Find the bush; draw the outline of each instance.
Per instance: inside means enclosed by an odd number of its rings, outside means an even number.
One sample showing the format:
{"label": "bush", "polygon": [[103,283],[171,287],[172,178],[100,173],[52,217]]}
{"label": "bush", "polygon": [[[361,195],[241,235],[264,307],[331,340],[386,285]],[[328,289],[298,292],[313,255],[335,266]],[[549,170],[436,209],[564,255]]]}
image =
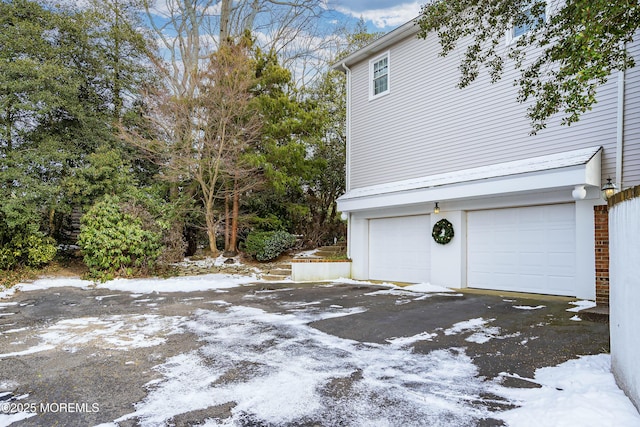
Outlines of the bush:
{"label": "bush", "polygon": [[[148,213],[137,212],[133,215],[130,207],[120,202],[119,198],[112,196],[108,196],[96,203],[81,219],[81,229],[78,241],[84,255],[84,261],[90,271],[91,275],[104,280],[111,278],[115,275],[131,276],[134,271],[146,271],[153,266],[161,251],[161,234],[148,229],[155,224],[149,220]],[[143,224],[143,217],[146,223],[147,229]]]}
{"label": "bush", "polygon": [[21,223],[8,221],[4,212],[0,211],[0,270],[7,270],[19,267],[39,267],[53,260],[57,251],[54,239],[47,237],[36,229],[38,228],[26,222]]}
{"label": "bush", "polygon": [[283,252],[296,244],[296,237],[293,235],[284,231],[269,231],[267,232],[251,232],[247,237],[245,243],[245,252],[249,254],[256,259],[260,261],[268,261],[276,258]]}
{"label": "bush", "polygon": [[8,242],[0,246],[0,270],[7,270],[17,266],[36,267],[46,264],[53,260],[57,251],[54,240],[39,233],[32,233],[25,230],[16,232]]}

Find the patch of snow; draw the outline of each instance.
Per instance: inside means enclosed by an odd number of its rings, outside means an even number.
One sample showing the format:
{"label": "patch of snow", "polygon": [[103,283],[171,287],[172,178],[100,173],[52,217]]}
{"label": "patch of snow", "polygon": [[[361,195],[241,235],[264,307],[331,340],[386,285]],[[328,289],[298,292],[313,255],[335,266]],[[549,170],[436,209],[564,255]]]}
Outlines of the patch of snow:
{"label": "patch of snow", "polygon": [[225,265],[225,261],[229,259],[234,259],[234,266],[243,266],[238,257],[234,257],[228,258],[221,255],[215,258],[207,257],[201,260],[192,260],[186,257],[182,262],[171,264],[179,267],[190,267],[203,268],[220,267]]}
{"label": "patch of snow", "polygon": [[49,350],[56,348],[52,345],[46,345],[42,345],[36,346],[20,351],[0,354],[0,359],[11,357],[27,355]]}
{"label": "patch of snow", "polygon": [[176,316],[172,317],[155,315],[115,315],[101,318],[89,317],[62,320],[51,326],[43,333],[39,334],[39,338],[51,346],[61,346],[68,351],[75,351],[76,346],[85,345],[90,343],[106,349],[125,350],[136,348],[143,348],[155,346],[166,342],[166,336],[182,332],[181,325],[187,318]]}
{"label": "patch of snow", "polygon": [[79,279],[77,278],[44,278],[28,283],[19,283],[8,289],[0,292],[0,299],[8,298],[14,295],[18,291],[26,292],[58,287],[77,287],[87,289],[93,287],[93,282]]}
{"label": "patch of snow", "polygon": [[546,307],[545,305],[531,306],[518,305],[514,305],[513,308],[521,310],[536,310],[541,309]]}
{"label": "patch of snow", "polygon": [[4,414],[0,413],[0,426],[9,426],[16,422],[24,420],[32,417],[38,414],[34,412],[18,412],[16,413],[8,414]]}
{"label": "patch of snow", "polygon": [[27,330],[29,329],[26,327],[21,327],[23,328],[18,328],[6,330],[1,333],[5,333],[3,334],[13,333],[21,332]]}
{"label": "patch of snow", "polygon": [[432,341],[437,335],[437,333],[424,332],[408,337],[400,337],[388,339],[386,341],[393,346],[400,347],[405,347],[413,344],[420,341]]}
{"label": "patch of snow", "polygon": [[500,327],[488,327],[487,324],[495,320],[495,319],[484,320],[483,318],[477,318],[459,322],[444,331],[444,335],[452,335],[469,332],[473,332],[473,334],[466,338],[465,341],[481,344],[485,343],[494,338],[498,338],[500,331]]}
{"label": "patch of snow", "polygon": [[117,279],[99,284],[97,288],[103,288],[118,291],[132,292],[146,294],[156,292],[190,292],[232,288],[257,281],[255,275],[244,276],[240,275],[220,274],[210,274],[208,275],[179,277],[164,279],[157,278],[141,279]]}
{"label": "patch of snow", "polygon": [[6,309],[8,307],[12,307],[18,305],[18,303],[16,302],[8,302],[6,303],[0,303],[0,309]]}
{"label": "patch of snow", "polygon": [[[399,286],[391,284],[384,284],[380,286],[386,286],[390,288],[371,292],[364,294],[369,296],[384,295],[388,295],[404,297],[409,297],[416,296],[416,294],[424,294],[411,300],[417,301],[426,299],[433,295],[443,295],[460,296],[463,294],[453,294],[454,291],[448,288],[429,284],[430,283],[419,283],[419,284],[404,286]],[[410,302],[410,300],[396,302],[396,304],[402,304]]]}
{"label": "patch of snow", "polygon": [[[155,292],[188,292],[212,290],[221,290],[256,282],[257,278],[253,275],[210,274],[208,275],[178,277],[165,279],[159,278],[131,279],[117,279],[97,284],[90,281],[73,278],[47,278],[39,279],[31,283],[20,283],[9,289],[0,293],[0,298],[9,298],[18,290],[24,292],[60,287],[76,287],[84,289],[95,288],[134,293],[138,296]],[[105,298],[109,296],[104,296],[96,298]]]}
{"label": "patch of snow", "polygon": [[574,315],[574,316],[570,318],[570,320],[575,321],[582,321],[582,320],[578,315]]}
{"label": "patch of snow", "polygon": [[342,278],[339,278],[331,281],[331,283],[342,284],[366,285],[374,285],[374,283],[372,282],[353,279],[340,277]]}
{"label": "patch of snow", "polygon": [[119,294],[110,294],[112,295],[97,296],[94,298],[98,301],[101,301],[107,298],[110,298],[119,296]]}
{"label": "patch of snow", "polygon": [[476,407],[470,402],[479,398],[484,383],[477,376],[477,369],[462,349],[440,350],[424,355],[393,345],[368,344],[329,335],[309,326],[308,322],[325,318],[326,314],[310,307],[307,313],[276,314],[250,307],[232,306],[223,313],[199,309],[196,319],[187,323],[188,328],[199,336],[203,344],[199,351],[175,356],[155,368],[164,376],[162,381],[149,384],[147,398],[135,405],[135,412],[119,418],[116,422],[137,418],[141,426],[163,425],[175,415],[229,402],[235,402],[230,419],[224,420],[224,425],[268,425],[311,424],[363,426],[380,425],[415,425],[417,419],[424,425],[466,425],[489,415],[489,410]]}
{"label": "patch of snow", "polygon": [[576,307],[568,309],[565,311],[574,312],[579,312],[579,311],[591,308],[596,307],[596,303],[593,301],[586,300],[583,300],[579,301],[571,302],[568,304],[575,305]]}
{"label": "patch of snow", "polygon": [[302,251],[296,254],[295,256],[296,260],[298,258],[317,258],[316,254],[319,250],[317,247],[316,249],[304,251]]}
{"label": "patch of snow", "polygon": [[211,300],[213,301],[208,301],[205,303],[212,304],[213,304],[221,306],[228,306],[233,304],[223,300]]}
{"label": "patch of snow", "polygon": [[483,328],[490,322],[496,320],[494,319],[485,320],[482,318],[475,318],[469,320],[455,323],[452,327],[447,329],[444,331],[445,335],[451,335],[458,334],[464,332],[477,330]]}
{"label": "patch of snow", "polygon": [[399,288],[386,289],[370,292],[363,294],[368,296],[387,295],[404,297],[405,296],[414,296],[414,294],[413,293],[409,291],[405,291],[398,287]]}
{"label": "patch of snow", "polygon": [[624,427],[635,427],[640,425],[640,415],[631,402],[617,386],[611,371],[611,355],[601,354],[593,356],[583,356],[578,359],[568,361],[557,366],[537,369],[533,381],[540,384],[542,388],[529,389],[497,387],[494,392],[515,402],[521,407],[493,415],[494,417],[502,419],[510,426],[527,427],[550,426],[570,426],[593,427],[609,426]]}
{"label": "patch of snow", "polygon": [[183,332],[181,326],[187,318],[180,317],[171,317],[155,315],[115,315],[107,317],[86,317],[60,320],[36,335],[42,344],[19,351],[4,354],[0,354],[0,359],[8,357],[21,356],[58,348],[71,352],[76,352],[78,346],[90,344],[104,349],[125,350],[156,346],[166,342],[166,336]]}
{"label": "patch of snow", "polygon": [[440,286],[429,284],[431,283],[418,283],[418,284],[406,286],[402,287],[402,289],[407,290],[414,292],[425,293],[450,293],[455,291],[448,288]]}

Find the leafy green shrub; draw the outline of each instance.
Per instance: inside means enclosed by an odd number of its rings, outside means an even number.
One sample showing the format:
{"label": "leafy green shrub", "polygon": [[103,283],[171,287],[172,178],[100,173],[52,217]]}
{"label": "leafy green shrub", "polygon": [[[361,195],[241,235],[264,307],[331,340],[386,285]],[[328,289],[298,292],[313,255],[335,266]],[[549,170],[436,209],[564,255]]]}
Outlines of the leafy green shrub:
{"label": "leafy green shrub", "polygon": [[3,223],[0,227],[0,270],[7,270],[18,266],[33,267],[37,267],[49,263],[55,256],[57,251],[54,239],[44,236],[41,232],[30,230],[26,227],[9,228],[0,215],[0,219]]}
{"label": "leafy green shrub", "polygon": [[[150,230],[144,227],[142,217],[148,218],[140,213],[133,214],[126,212],[127,208],[126,204],[121,203],[119,198],[112,196],[106,196],[103,200],[96,203],[81,219],[81,229],[78,241],[84,255],[84,262],[88,266],[91,275],[105,280],[117,275],[131,276],[135,270],[143,271],[153,266],[161,251],[161,234]],[[146,226],[154,226],[151,221]]]}
{"label": "leafy green shrub", "polygon": [[268,261],[276,258],[283,252],[296,244],[296,237],[293,235],[284,231],[269,231],[267,232],[252,232],[248,235],[244,245],[245,247],[245,252],[249,254],[259,261]]}

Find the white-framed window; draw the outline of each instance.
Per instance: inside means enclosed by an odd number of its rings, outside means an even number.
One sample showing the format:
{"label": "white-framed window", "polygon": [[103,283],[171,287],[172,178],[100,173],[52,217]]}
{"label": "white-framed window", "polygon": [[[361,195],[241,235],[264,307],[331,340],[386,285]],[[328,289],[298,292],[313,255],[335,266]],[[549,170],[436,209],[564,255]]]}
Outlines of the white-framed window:
{"label": "white-framed window", "polygon": [[[507,32],[506,39],[506,44],[509,45],[513,43],[520,37],[528,33],[536,28],[536,22],[529,22],[524,24],[512,26]],[[547,20],[549,15],[549,4],[547,1],[542,17],[543,20]],[[524,11],[527,17],[531,17],[531,7],[527,7]]]}
{"label": "white-framed window", "polygon": [[370,88],[369,99],[373,99],[389,93],[390,87],[390,56],[388,51],[383,54],[373,59],[369,63],[369,76],[370,74],[369,84]]}

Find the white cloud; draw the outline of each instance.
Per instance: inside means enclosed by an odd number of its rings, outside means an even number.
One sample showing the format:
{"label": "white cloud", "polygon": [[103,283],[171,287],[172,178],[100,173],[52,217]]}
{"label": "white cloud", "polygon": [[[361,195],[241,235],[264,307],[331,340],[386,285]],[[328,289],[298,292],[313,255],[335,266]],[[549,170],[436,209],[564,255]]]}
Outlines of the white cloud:
{"label": "white cloud", "polygon": [[405,23],[413,19],[419,15],[421,3],[417,2],[411,2],[383,8],[357,10],[351,7],[336,5],[336,10],[344,14],[358,19],[361,17],[366,21],[372,22],[376,27],[381,28],[396,27]]}

